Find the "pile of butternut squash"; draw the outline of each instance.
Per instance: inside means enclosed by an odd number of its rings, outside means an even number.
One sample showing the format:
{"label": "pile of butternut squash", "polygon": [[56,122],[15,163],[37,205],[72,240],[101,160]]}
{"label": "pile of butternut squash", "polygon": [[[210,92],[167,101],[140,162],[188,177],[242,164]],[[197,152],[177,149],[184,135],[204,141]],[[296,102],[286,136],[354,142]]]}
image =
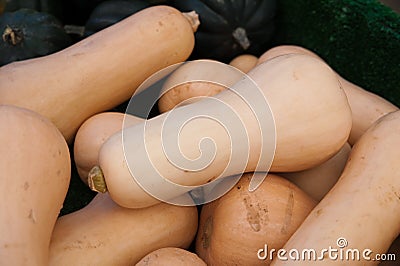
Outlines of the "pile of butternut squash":
{"label": "pile of butternut squash", "polygon": [[[213,65],[185,64],[168,78],[173,89],[160,95],[158,103],[159,115],[150,119],[109,111],[114,107],[129,100],[142,83],[160,70],[188,59],[194,47],[194,35],[200,20],[195,13],[182,13],[169,6],[154,6],[145,9],[59,52],[47,56],[11,63],[0,68],[0,265],[271,265],[377,265],[379,260],[361,258],[350,262],[323,256],[316,260],[294,260],[287,251],[313,249],[319,254],[329,247],[337,247],[338,238],[346,241],[345,249],[370,250],[369,257],[386,253],[400,233],[400,109],[384,99],[341,77],[325,62],[313,52],[299,46],[283,45],[269,49],[261,56],[243,55],[229,63],[240,75],[224,76],[240,94],[253,93],[241,77],[247,75],[258,86],[260,95],[268,100],[269,107],[259,121],[253,114],[252,106],[247,105],[229,88],[204,80],[219,73],[219,61]],[[234,143],[244,156],[229,166],[232,147],[228,130],[203,118],[186,124],[179,137],[179,151],[191,160],[202,155],[200,142],[207,138],[213,140],[215,154],[211,163],[202,169],[181,169],[167,159],[160,133],[165,123],[207,110],[208,115],[221,115],[220,102],[230,105],[248,136]],[[188,206],[175,205],[153,196],[135,178],[125,153],[124,143],[138,149],[130,153],[136,172],[150,178],[154,170],[166,178],[163,182],[171,182],[184,187],[202,186],[208,183],[226,181],[235,177],[238,181],[215,200],[198,205],[190,194],[166,190],[161,182],[151,184],[170,198],[183,197]],[[98,193],[86,207],[63,216],[59,214],[68,189],[71,175],[75,170],[86,185]],[[260,123],[274,123],[274,150],[264,143],[260,133]],[[253,191],[248,190],[253,177],[265,180]],[[144,157],[151,157],[154,169],[144,162]],[[141,139],[144,124],[150,134]],[[139,148],[142,142],[147,148],[147,155]],[[177,136],[166,136],[164,140],[173,140]],[[272,160],[265,160],[271,152]]]}

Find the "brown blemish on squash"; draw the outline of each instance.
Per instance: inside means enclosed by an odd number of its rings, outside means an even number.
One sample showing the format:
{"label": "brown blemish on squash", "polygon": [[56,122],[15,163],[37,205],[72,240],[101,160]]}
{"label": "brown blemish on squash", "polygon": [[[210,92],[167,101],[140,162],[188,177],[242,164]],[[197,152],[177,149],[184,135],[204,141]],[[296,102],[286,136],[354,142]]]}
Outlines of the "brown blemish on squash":
{"label": "brown blemish on squash", "polygon": [[243,201],[247,211],[247,220],[251,228],[256,232],[260,231],[261,229],[261,222],[260,215],[257,209],[253,204],[251,201],[251,199],[248,195],[244,195]]}
{"label": "brown blemish on squash", "polygon": [[102,242],[101,241],[93,243],[87,242],[85,242],[81,240],[76,240],[69,245],[64,247],[65,250],[82,249],[96,249],[100,247],[104,246],[106,245]]}
{"label": "brown blemish on squash", "polygon": [[269,221],[269,216],[268,214],[269,212],[267,204],[266,206],[262,208],[263,213],[264,211],[264,217],[263,215],[264,221],[264,222],[268,223]]}
{"label": "brown blemish on squash", "polygon": [[288,228],[290,227],[292,220],[294,204],[294,195],[293,190],[290,190],[290,192],[288,198],[287,205],[286,203],[285,215],[281,231],[282,234],[287,234],[288,232]]}
{"label": "brown blemish on squash", "polygon": [[3,247],[4,249],[8,249],[13,248],[11,249],[18,248],[16,249],[23,247],[27,245],[23,243],[13,242],[9,242],[4,244],[3,243]]}
{"label": "brown blemish on squash", "polygon": [[32,208],[29,213],[28,218],[34,223],[36,223],[36,218],[34,212],[34,211]]}
{"label": "brown blemish on squash", "polygon": [[299,78],[296,72],[294,70],[293,75],[294,80],[299,80]]}
{"label": "brown blemish on squash", "polygon": [[[145,263],[143,264],[145,265],[149,265],[151,258],[149,257],[144,258],[141,262]],[[156,256],[158,255],[156,254],[155,254]]]}
{"label": "brown blemish on squash", "polygon": [[324,260],[328,259],[328,253],[326,252],[324,252],[323,257]]}
{"label": "brown blemish on squash", "polygon": [[28,190],[30,185],[28,184],[30,183],[26,181],[23,186],[23,188],[26,192]]}
{"label": "brown blemish on squash", "polygon": [[74,53],[70,56],[74,57],[77,57],[85,55],[85,53],[81,52],[77,52],[79,53]]}
{"label": "brown blemish on squash", "polygon": [[210,245],[212,232],[213,230],[213,221],[212,216],[209,216],[206,220],[203,231],[201,237],[202,248],[207,249]]}
{"label": "brown blemish on squash", "polygon": [[53,153],[52,157],[55,158],[58,156],[61,156],[62,154],[61,150],[59,149],[58,148],[57,152]]}
{"label": "brown blemish on squash", "polygon": [[396,192],[394,192],[394,195],[398,198],[396,199],[400,200],[400,194]]}

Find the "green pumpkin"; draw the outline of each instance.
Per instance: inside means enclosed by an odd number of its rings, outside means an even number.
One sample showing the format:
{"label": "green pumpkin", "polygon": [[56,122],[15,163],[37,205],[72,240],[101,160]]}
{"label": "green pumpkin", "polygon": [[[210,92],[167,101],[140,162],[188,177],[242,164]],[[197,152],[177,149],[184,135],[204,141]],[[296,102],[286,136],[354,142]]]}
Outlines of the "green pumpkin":
{"label": "green pumpkin", "polygon": [[62,10],[62,6],[60,1],[58,0],[3,0],[5,3],[5,7],[4,12],[12,12],[25,8],[32,9],[37,11],[50,13],[60,19],[61,18]]}
{"label": "green pumpkin", "polygon": [[0,66],[11,62],[47,55],[62,49],[72,44],[71,38],[65,31],[62,24],[54,16],[44,12],[40,12],[30,9],[21,9],[14,12],[4,12],[0,17],[0,31],[1,35],[0,44]]}
{"label": "green pumpkin", "polygon": [[141,10],[150,6],[150,5],[147,1],[137,0],[109,0],[101,3],[94,9],[90,16],[85,25],[85,36],[88,36],[107,27],[112,25],[133,14]]}
{"label": "green pumpkin", "polygon": [[276,0],[174,0],[171,4],[182,12],[196,11],[199,15],[200,25],[195,35],[196,39],[196,44],[193,52],[192,57],[197,58],[206,58],[219,60],[224,62],[228,62],[238,55],[244,53],[259,55],[266,50],[271,44],[272,37],[274,36],[275,24],[274,22],[276,10]]}

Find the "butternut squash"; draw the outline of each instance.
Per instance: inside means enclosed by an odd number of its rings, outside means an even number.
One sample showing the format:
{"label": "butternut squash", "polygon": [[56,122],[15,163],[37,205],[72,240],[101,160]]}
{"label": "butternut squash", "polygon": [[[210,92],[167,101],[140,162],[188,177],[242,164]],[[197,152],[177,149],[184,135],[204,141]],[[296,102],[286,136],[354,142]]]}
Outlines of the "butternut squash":
{"label": "butternut squash", "polygon": [[184,207],[161,203],[148,208],[138,209],[131,209],[123,208],[114,203],[107,193],[103,194],[99,192],[89,204],[82,209],[59,218],[56,223],[50,245],[50,265],[62,266],[67,265],[102,265],[106,266],[113,265],[133,265],[137,263],[147,254],[162,247],[173,247],[188,248],[195,236],[197,229],[198,214],[196,206]]}
{"label": "butternut squash", "polygon": [[255,56],[250,54],[243,54],[236,57],[229,62],[229,65],[235,67],[245,73],[247,73],[253,68],[257,65],[258,61],[258,57]]}
{"label": "butternut squash", "polygon": [[57,128],[48,120],[35,112],[15,106],[0,105],[0,195],[0,265],[23,265],[42,266],[48,264],[50,238],[55,223],[58,216],[68,189],[71,170],[69,150],[64,138]]}
{"label": "butternut squash", "polygon": [[173,72],[166,80],[161,89],[158,104],[159,111],[162,113],[169,111],[179,105],[184,105],[192,103],[208,96],[212,96],[224,90],[238,81],[242,74],[236,69],[231,69],[224,64],[215,60],[210,60],[202,59],[187,62],[183,64],[179,65],[178,69]]}
{"label": "butternut squash", "polygon": [[15,105],[31,109],[50,119],[61,131],[70,144],[80,125],[87,119],[97,113],[108,110],[129,99],[141,83],[154,73],[170,65],[186,60],[192,52],[194,45],[194,31],[198,25],[197,14],[192,13],[185,15],[172,7],[164,6],[155,6],[144,9],[117,23],[59,52],[43,57],[11,63],[0,68],[0,103]]}
{"label": "butternut squash", "polygon": [[[399,108],[378,95],[368,91],[345,79],[338,74],[339,79],[348,99],[352,113],[352,127],[348,141],[352,146],[362,134],[380,117],[388,113],[399,110]],[[282,45],[270,49],[260,56],[257,65],[277,56],[290,53],[306,54],[321,59],[318,55],[307,49],[299,46],[291,45]]]}
{"label": "butternut squash", "polygon": [[353,126],[349,136],[348,142],[353,146],[356,142],[375,121],[386,114],[394,111],[399,110],[399,108],[380,96],[371,92],[367,91],[360,87],[340,77],[340,81],[344,90],[346,93],[352,112],[353,120]]}
{"label": "butternut squash", "polygon": [[264,258],[264,246],[267,245],[269,249],[273,248],[278,249],[282,247],[299,226],[316,204],[313,199],[291,182],[282,177],[270,173],[256,191],[249,192],[247,188],[251,178],[251,174],[244,174],[234,188],[217,200],[206,204],[202,208],[200,215],[199,229],[196,239],[196,253],[209,265],[269,265],[270,260]]}
{"label": "butternut squash", "polygon": [[236,69],[229,69],[229,66],[217,61],[204,59],[191,61],[179,66],[179,70],[174,72],[167,80],[164,84],[160,94],[158,106],[161,113],[166,112],[178,106],[191,103],[201,99],[203,97],[212,96],[226,89],[230,86],[234,84],[244,71],[245,74],[249,71],[256,65],[258,58],[252,55],[244,54],[232,60],[230,65]]}
{"label": "butternut squash", "polygon": [[96,165],[98,165],[98,154],[101,146],[109,136],[123,129],[123,123],[125,120],[125,126],[129,126],[143,121],[144,119],[136,116],[125,114],[117,112],[104,112],[93,116],[86,120],[79,128],[75,137],[74,144],[74,159],[78,174],[83,182],[87,184],[89,171]]}
{"label": "butternut squash", "polygon": [[[266,171],[282,172],[303,170],[317,165],[336,154],[346,142],[351,126],[351,112],[345,95],[338,82],[336,74],[322,61],[306,55],[288,55],[275,58],[260,65],[248,73],[251,79],[243,79],[234,85],[236,92],[227,89],[216,95],[162,114],[144,123],[126,128],[110,137],[101,147],[99,157],[99,167],[89,175],[95,182],[106,186],[113,200],[124,207],[139,208],[155,204],[160,198],[167,201],[188,191],[187,187],[170,187],[168,181],[182,186],[196,186],[205,184],[222,176],[228,176],[243,172]],[[203,147],[196,144],[207,138],[214,142],[212,147],[206,143]],[[158,196],[152,191],[148,195],[149,185],[157,190]],[[269,108],[265,103],[263,97],[268,98]],[[255,87],[253,81],[259,86],[260,90]],[[255,113],[253,108],[259,108]],[[276,129],[276,144],[274,137]],[[91,187],[96,191],[96,185]]]}
{"label": "butternut squash", "polygon": [[[380,118],[363,134],[353,147],[347,164],[341,176],[335,185],[313,210],[285,245],[283,249],[288,251],[294,249],[301,253],[305,249],[315,249],[315,261],[305,260],[293,261],[293,257],[285,254],[286,261],[278,258],[274,260],[273,265],[367,265],[376,265],[380,262],[375,259],[375,255],[385,253],[400,232],[400,148],[400,111],[395,111]],[[332,254],[323,250],[330,248],[338,250]],[[341,254],[344,256],[335,258]]]}
{"label": "butternut squash", "polygon": [[291,172],[281,173],[279,174],[295,184],[317,201],[320,201],[334,185],[339,178],[347,162],[347,160],[351,150],[351,146],[346,142],[344,146],[340,149],[338,153],[331,158],[325,162],[319,165],[312,168],[297,172]]}
{"label": "butternut squash", "polygon": [[259,56],[257,64],[258,65],[266,61],[281,55],[294,53],[295,54],[306,54],[322,60],[318,55],[313,52],[312,51],[300,46],[294,45],[280,45],[271,48]]}
{"label": "butternut squash", "polygon": [[136,266],[189,266],[187,265],[196,266],[206,266],[206,263],[196,255],[196,254],[181,248],[165,247],[167,248],[162,248],[154,251],[148,254],[137,263]]}

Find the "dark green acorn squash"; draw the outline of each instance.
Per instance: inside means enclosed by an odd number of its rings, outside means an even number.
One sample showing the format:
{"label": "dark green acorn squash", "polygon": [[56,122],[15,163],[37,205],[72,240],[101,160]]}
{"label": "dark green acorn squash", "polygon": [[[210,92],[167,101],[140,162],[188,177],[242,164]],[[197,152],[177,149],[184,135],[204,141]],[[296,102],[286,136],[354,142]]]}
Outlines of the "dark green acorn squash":
{"label": "dark green acorn squash", "polygon": [[276,0],[174,0],[171,5],[184,12],[195,10],[199,15],[200,25],[196,34],[196,44],[193,52],[192,57],[197,58],[208,58],[228,62],[236,56],[244,52],[256,55],[257,56],[269,48],[269,44],[274,34],[275,27],[274,22],[276,7]]}
{"label": "dark green acorn squash", "polygon": [[133,14],[151,5],[148,2],[143,0],[109,0],[101,3],[94,9],[90,16],[85,25],[85,36],[88,36],[107,27],[112,25]]}
{"label": "dark green acorn squash", "polygon": [[5,7],[4,12],[13,12],[18,10],[24,8],[32,9],[37,11],[50,13],[51,14],[55,16],[59,19],[61,19],[62,10],[62,6],[60,1],[58,0],[5,0]]}
{"label": "dark green acorn squash", "polygon": [[4,12],[0,17],[0,31],[1,35],[0,44],[0,66],[14,61],[28,59],[53,53],[66,47],[71,44],[71,38],[65,31],[62,25],[57,18],[50,14],[44,12],[40,12],[30,9],[21,9],[14,12]]}

